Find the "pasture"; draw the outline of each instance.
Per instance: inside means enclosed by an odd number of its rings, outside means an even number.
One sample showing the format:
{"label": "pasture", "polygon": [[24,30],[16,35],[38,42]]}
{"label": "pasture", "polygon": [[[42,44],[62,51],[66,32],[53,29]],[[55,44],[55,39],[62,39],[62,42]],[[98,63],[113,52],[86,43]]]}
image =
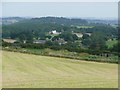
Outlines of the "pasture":
{"label": "pasture", "polygon": [[78,28],[93,28],[95,26],[75,26]]}
{"label": "pasture", "polygon": [[112,48],[115,44],[117,44],[118,41],[116,40],[108,40],[106,43],[106,46],[107,44],[108,48]]}
{"label": "pasture", "polygon": [[3,66],[2,64],[3,80],[3,88],[46,88],[117,88],[118,86],[118,66],[117,64],[101,63],[87,61],[71,59],[62,58],[43,56],[29,54],[25,54],[16,52],[12,52],[4,51],[2,53],[2,60]]}

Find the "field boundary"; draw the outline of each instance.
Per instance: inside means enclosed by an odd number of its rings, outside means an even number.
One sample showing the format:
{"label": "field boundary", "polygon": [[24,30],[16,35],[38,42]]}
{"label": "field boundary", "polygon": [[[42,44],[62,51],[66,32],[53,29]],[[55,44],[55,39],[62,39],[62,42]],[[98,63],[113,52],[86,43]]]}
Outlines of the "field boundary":
{"label": "field boundary", "polygon": [[89,59],[82,59],[75,57],[64,56],[60,55],[62,56],[58,55],[54,55],[44,54],[44,55],[30,52],[20,51],[12,50],[4,49],[4,51],[15,52],[23,53],[28,54],[38,55],[43,56],[56,57],[62,58],[73,59],[84,61],[98,62],[105,63],[109,63],[118,64],[118,62],[106,61],[99,60]]}

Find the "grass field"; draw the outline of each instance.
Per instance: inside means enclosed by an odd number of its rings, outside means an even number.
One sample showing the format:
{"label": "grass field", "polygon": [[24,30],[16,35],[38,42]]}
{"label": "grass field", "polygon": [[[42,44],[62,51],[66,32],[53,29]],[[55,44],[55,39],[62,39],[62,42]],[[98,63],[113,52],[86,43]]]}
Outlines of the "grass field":
{"label": "grass field", "polygon": [[106,43],[106,46],[107,44],[108,48],[112,48],[115,44],[117,44],[118,41],[116,40],[108,40]]}
{"label": "grass field", "polygon": [[103,63],[91,62],[77,60],[60,58],[44,56],[32,55],[28,54],[24,54],[15,52],[11,52],[3,51],[3,55],[2,53],[3,59],[3,87],[7,87],[12,88],[12,87],[17,88],[117,88],[118,86],[118,65],[116,64]]}
{"label": "grass field", "polygon": [[93,28],[95,26],[77,26],[77,28]]}

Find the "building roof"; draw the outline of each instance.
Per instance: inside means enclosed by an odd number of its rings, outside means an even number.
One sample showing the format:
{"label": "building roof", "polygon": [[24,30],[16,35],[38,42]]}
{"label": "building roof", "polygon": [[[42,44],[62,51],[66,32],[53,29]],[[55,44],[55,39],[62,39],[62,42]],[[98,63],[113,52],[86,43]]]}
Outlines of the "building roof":
{"label": "building roof", "polygon": [[17,41],[18,40],[12,39],[3,39],[3,41],[9,43],[13,43]]}
{"label": "building roof", "polygon": [[45,44],[46,42],[46,40],[34,40],[33,43]]}

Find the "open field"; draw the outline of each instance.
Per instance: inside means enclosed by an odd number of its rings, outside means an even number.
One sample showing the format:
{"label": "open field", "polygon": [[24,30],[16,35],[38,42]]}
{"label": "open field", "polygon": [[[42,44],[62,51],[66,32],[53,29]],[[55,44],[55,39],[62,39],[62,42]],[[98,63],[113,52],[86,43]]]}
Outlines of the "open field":
{"label": "open field", "polygon": [[93,28],[95,26],[77,26],[77,28]]}
{"label": "open field", "polygon": [[101,63],[84,61],[69,59],[52,57],[44,56],[40,56],[36,55],[19,53],[15,52],[11,52],[3,51],[3,75],[3,87],[8,87],[13,88],[11,87],[22,88],[117,88],[118,86],[118,65],[116,64]]}
{"label": "open field", "polygon": [[108,48],[112,48],[115,44],[117,44],[118,41],[116,40],[108,40],[106,43],[106,46],[107,44]]}

